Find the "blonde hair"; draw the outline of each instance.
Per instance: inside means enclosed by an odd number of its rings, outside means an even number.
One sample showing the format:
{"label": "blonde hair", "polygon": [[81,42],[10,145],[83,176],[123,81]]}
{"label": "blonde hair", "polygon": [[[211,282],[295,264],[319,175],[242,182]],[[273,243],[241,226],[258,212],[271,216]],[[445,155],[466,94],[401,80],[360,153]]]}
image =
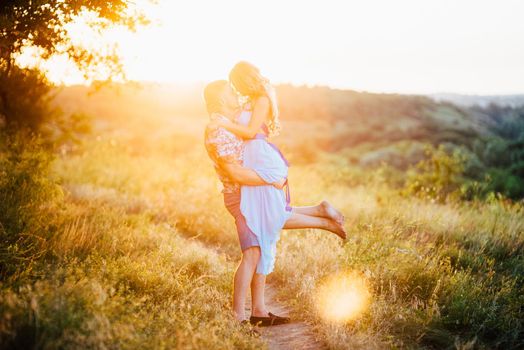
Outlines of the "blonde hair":
{"label": "blonde hair", "polygon": [[222,107],[221,96],[223,92],[225,87],[229,85],[228,81],[224,80],[216,80],[206,85],[203,93],[206,106],[208,113],[211,114],[215,112],[219,112]]}
{"label": "blonde hair", "polygon": [[267,126],[268,127],[270,136],[276,136],[280,131],[281,127],[279,119],[279,113],[275,89],[271,85],[268,79],[261,75],[259,69],[250,63],[245,61],[241,61],[234,66],[229,75],[229,78],[232,84],[239,93],[247,97],[252,102],[261,96],[265,96],[270,100],[271,108],[271,114]]}

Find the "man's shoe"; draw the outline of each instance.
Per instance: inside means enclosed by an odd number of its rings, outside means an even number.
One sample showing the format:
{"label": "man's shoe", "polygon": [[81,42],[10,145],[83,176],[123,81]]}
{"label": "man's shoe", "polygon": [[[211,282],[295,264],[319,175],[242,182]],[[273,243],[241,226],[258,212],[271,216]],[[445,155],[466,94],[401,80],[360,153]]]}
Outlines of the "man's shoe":
{"label": "man's shoe", "polygon": [[268,316],[273,317],[282,321],[282,322],[289,323],[291,321],[290,317],[280,316],[274,314],[270,312],[267,313],[270,315]]}
{"label": "man's shoe", "polygon": [[291,318],[287,317],[278,316],[270,312],[269,311],[269,316],[265,317],[251,316],[249,320],[251,324],[256,325],[262,327],[277,325],[289,323]]}

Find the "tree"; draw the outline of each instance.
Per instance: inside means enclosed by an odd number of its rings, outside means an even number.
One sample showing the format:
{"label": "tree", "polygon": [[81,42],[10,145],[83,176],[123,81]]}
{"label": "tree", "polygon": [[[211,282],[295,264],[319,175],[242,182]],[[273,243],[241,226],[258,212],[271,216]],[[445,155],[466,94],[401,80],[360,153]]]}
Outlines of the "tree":
{"label": "tree", "polygon": [[26,69],[18,67],[15,63],[16,55],[21,53],[25,47],[32,46],[37,48],[42,58],[46,59],[55,54],[66,54],[87,77],[95,68],[102,67],[111,73],[108,78],[116,76],[125,77],[118,55],[115,51],[107,53],[93,52],[73,43],[67,35],[66,25],[74,21],[78,16],[89,14],[95,19],[90,23],[94,29],[100,32],[112,25],[122,25],[133,31],[137,26],[146,24],[147,20],[142,12],[130,1],[122,0],[101,1],[97,0],[80,1],[76,0],[1,0],[0,5],[0,119],[9,126],[37,129],[44,120],[54,114],[47,103],[51,86],[43,74],[36,69]]}

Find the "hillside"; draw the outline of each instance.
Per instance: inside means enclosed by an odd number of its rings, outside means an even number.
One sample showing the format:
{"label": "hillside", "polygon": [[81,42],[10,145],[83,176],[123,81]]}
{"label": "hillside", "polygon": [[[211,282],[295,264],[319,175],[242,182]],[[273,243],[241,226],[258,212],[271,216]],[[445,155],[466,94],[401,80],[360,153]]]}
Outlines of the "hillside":
{"label": "hillside", "polygon": [[432,98],[437,101],[445,101],[453,103],[457,105],[464,106],[472,106],[477,105],[482,107],[486,107],[490,104],[497,104],[503,106],[520,107],[524,105],[524,94],[500,95],[469,95],[449,93],[436,93],[428,95]]}
{"label": "hillside", "polygon": [[[448,102],[437,102],[429,97],[416,95],[380,94],[331,89],[326,87],[298,87],[280,84],[277,88],[283,127],[282,134],[275,139],[294,163],[314,163],[321,154],[341,154],[352,164],[366,169],[386,164],[400,171],[404,171],[424,159],[427,145],[444,146],[450,151],[459,150],[465,157],[465,174],[471,179],[482,181],[488,176],[491,182],[488,188],[514,198],[524,197],[524,157],[522,143],[524,139],[524,107],[499,106],[492,103],[486,107],[474,106],[470,107],[458,106]],[[69,112],[80,111],[88,115],[97,115],[107,122],[152,124],[154,132],[162,133],[161,123],[166,121],[178,127],[176,136],[182,142],[180,147],[191,147],[201,144],[200,131],[207,119],[201,97],[202,86],[182,86],[147,84],[106,87],[95,93],[82,86],[66,88],[58,92],[57,101],[60,107]]]}
{"label": "hillside", "polygon": [[[520,110],[504,107],[466,109],[416,96],[366,94],[347,91],[279,86],[284,132],[276,140],[292,160],[289,177],[293,206],[311,205],[327,199],[345,214],[348,239],[344,242],[331,233],[312,229],[282,232],[274,271],[269,277],[270,299],[278,301],[297,324],[307,328],[307,334],[328,348],[380,349],[389,348],[432,349],[452,348],[507,349],[523,347],[524,205],[493,192],[488,185],[463,176],[461,159],[441,148],[422,154],[423,146],[436,142],[477,155],[479,172],[498,174],[502,188],[519,189],[518,163],[507,154],[518,154]],[[59,90],[56,105],[72,116],[63,121],[69,134],[57,139],[58,151],[47,155],[36,140],[5,134],[0,159],[4,176],[0,178],[0,231],[4,243],[0,261],[2,288],[0,296],[0,348],[85,348],[262,349],[277,343],[270,333],[261,338],[251,338],[248,327],[236,325],[231,312],[232,278],[241,253],[233,220],[224,207],[219,182],[203,146],[202,131],[207,121],[198,89],[151,86],[141,89],[120,86],[117,90],[103,89],[89,97],[84,86]],[[326,311],[344,310],[355,296],[351,289],[327,282],[334,278],[340,282],[360,281],[369,300],[352,320],[343,321],[326,318]],[[423,160],[414,168],[403,169],[418,157]]]}

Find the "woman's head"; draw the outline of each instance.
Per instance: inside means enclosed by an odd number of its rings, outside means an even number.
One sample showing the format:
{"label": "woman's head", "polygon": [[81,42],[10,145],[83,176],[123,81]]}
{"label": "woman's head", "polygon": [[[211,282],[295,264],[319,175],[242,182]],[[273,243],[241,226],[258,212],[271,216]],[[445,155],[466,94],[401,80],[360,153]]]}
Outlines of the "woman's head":
{"label": "woman's head", "polygon": [[252,99],[255,99],[266,94],[265,87],[269,82],[267,78],[263,77],[260,73],[259,69],[250,63],[245,61],[241,61],[234,66],[229,75],[229,78],[231,83],[239,93]]}
{"label": "woman's head", "polygon": [[269,83],[269,80],[262,75],[257,67],[246,61],[240,61],[234,66],[229,75],[230,82],[233,86],[240,94],[248,97],[252,101],[256,101],[257,98],[264,96],[269,98],[271,105],[270,118],[268,122],[268,127],[271,135],[277,135],[280,129],[280,125],[278,117],[278,109],[275,92],[273,88]]}

